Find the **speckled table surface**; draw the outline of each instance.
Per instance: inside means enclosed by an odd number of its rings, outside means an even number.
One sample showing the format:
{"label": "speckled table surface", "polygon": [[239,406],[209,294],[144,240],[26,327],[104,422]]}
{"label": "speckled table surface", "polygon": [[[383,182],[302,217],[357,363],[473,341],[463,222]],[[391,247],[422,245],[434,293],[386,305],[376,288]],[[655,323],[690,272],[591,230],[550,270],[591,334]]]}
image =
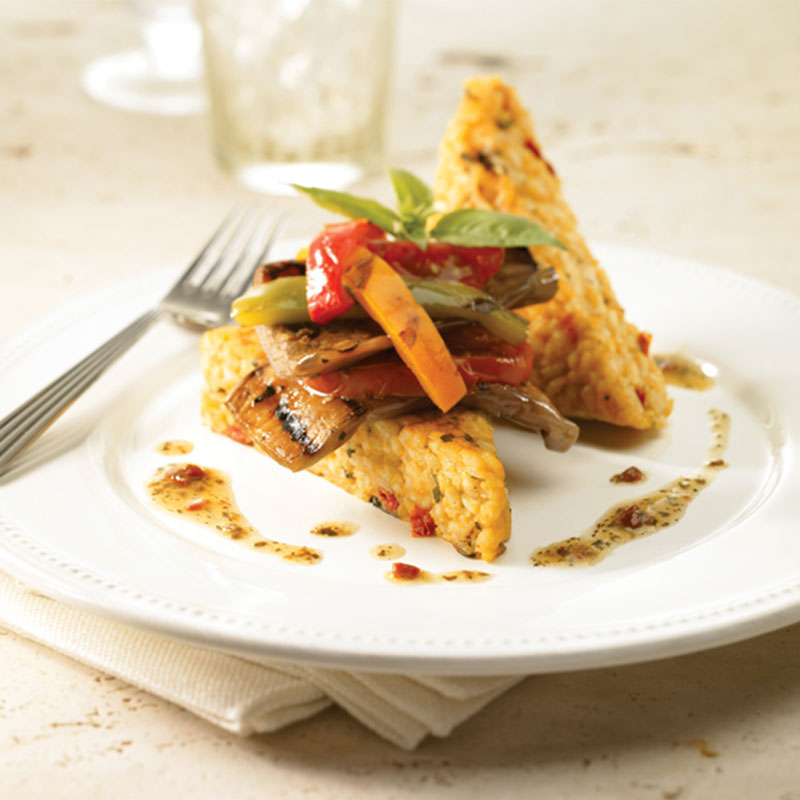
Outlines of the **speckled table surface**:
{"label": "speckled table surface", "polygon": [[[175,707],[0,629],[0,783],[7,797],[319,797],[513,797],[533,793],[550,798],[800,798],[800,625],[721,649],[647,664],[529,678],[443,740],[429,740],[412,754],[385,744],[335,708],[276,734],[240,740]],[[479,72],[498,72],[518,86],[588,238],[643,247],[715,263],[800,293],[795,242],[800,228],[800,2],[594,0],[484,3],[407,0],[401,7],[389,153],[391,162],[431,175],[437,140],[457,100],[459,79]],[[183,261],[232,201],[247,194],[219,172],[212,161],[204,117],[162,118],[114,111],[91,102],[79,91],[79,70],[93,57],[131,45],[134,36],[123,5],[99,0],[69,5],[12,0],[0,9],[0,287],[0,337],[94,287],[112,283],[135,270]],[[289,233],[309,234],[322,218],[298,200],[279,201],[294,213]]]}

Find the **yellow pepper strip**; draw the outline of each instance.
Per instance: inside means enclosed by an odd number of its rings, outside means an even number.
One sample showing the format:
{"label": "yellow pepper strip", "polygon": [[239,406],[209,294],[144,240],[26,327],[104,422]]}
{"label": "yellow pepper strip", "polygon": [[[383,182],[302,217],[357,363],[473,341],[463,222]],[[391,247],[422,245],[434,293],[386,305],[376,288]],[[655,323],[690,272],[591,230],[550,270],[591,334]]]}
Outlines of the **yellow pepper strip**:
{"label": "yellow pepper strip", "polygon": [[391,340],[400,357],[416,376],[422,387],[435,405],[445,412],[454,406],[467,392],[465,384],[442,338],[428,314],[414,298],[400,275],[385,261],[362,247],[356,247],[343,264],[343,282],[354,298],[381,327]]}

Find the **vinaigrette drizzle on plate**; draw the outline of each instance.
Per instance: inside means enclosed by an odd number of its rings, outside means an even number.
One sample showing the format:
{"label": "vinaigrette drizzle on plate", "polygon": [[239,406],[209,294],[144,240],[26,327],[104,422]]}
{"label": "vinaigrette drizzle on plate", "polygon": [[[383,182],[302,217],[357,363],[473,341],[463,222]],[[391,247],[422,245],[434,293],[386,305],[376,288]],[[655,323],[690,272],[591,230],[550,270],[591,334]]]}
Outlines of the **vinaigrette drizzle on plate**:
{"label": "vinaigrette drizzle on plate", "polygon": [[164,441],[156,445],[154,449],[158,453],[171,456],[176,455],[185,455],[191,453],[195,446],[189,441],[178,439]]}
{"label": "vinaigrette drizzle on plate", "polygon": [[722,457],[727,447],[730,427],[729,414],[712,408],[709,412],[712,436],[705,463],[697,472],[678,477],[655,490],[638,498],[621,502],[613,506],[584,534],[562,540],[535,550],[530,557],[534,566],[569,567],[591,566],[602,560],[616,547],[675,524],[683,517],[693,499],[712,483],[718,472],[728,466]]}
{"label": "vinaigrette drizzle on plate", "polygon": [[370,552],[373,557],[380,560],[395,560],[403,557],[406,552],[405,548],[398,544],[390,543],[389,544],[377,545],[371,548]]}
{"label": "vinaigrette drizzle on plate", "polygon": [[397,562],[393,565],[393,569],[385,574],[386,579],[392,583],[410,585],[441,583],[476,583],[488,580],[493,576],[489,573],[472,570],[461,570],[439,573],[429,572],[413,565]]}
{"label": "vinaigrette drizzle on plate", "polygon": [[352,535],[358,530],[358,526],[354,523],[343,521],[327,522],[320,523],[311,528],[310,533],[317,536],[329,538],[348,537]]}
{"label": "vinaigrette drizzle on plate", "polygon": [[277,556],[286,561],[308,565],[318,563],[322,560],[322,553],[316,549],[279,542],[263,537],[242,514],[236,503],[229,477],[222,471],[189,463],[173,463],[158,469],[147,485],[148,493],[155,504],[168,511],[182,516],[209,528],[251,549]]}
{"label": "vinaigrette drizzle on plate", "polygon": [[653,356],[667,383],[685,389],[704,391],[712,388],[715,384],[715,380],[704,367],[702,363],[690,359],[679,354],[658,354]]}

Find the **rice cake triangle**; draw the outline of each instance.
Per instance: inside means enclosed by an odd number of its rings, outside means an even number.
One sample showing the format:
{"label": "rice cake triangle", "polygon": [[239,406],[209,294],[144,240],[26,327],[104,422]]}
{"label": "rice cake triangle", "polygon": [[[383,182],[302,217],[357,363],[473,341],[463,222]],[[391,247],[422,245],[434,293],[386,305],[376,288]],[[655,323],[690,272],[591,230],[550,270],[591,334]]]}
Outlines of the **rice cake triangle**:
{"label": "rice cake triangle", "polygon": [[[449,542],[463,555],[491,561],[503,552],[511,531],[511,516],[503,464],[497,456],[492,423],[480,412],[457,408],[446,414],[409,415],[363,423],[342,446],[309,468],[309,472],[324,478],[353,495],[411,524],[414,531],[426,533],[425,514],[435,523],[435,534]],[[204,332],[200,344],[204,381],[201,411],[203,420],[211,429],[246,444],[247,439],[238,430],[224,400],[241,379],[266,358],[254,329],[226,326]]]}
{"label": "rice cake triangle", "polygon": [[574,215],[562,195],[561,184],[551,164],[544,158],[528,112],[523,108],[514,89],[495,77],[481,77],[465,81],[463,99],[441,142],[435,185],[435,196],[444,209],[477,208],[493,209],[530,218],[558,237],[568,247],[566,251],[548,245],[529,248],[538,264],[555,268],[559,277],[559,291],[551,302],[518,310],[530,323],[535,359],[532,381],[548,395],[564,416],[599,420],[640,429],[663,426],[673,407],[662,374],[649,353],[650,337],[626,320],[606,275],[580,235]]}

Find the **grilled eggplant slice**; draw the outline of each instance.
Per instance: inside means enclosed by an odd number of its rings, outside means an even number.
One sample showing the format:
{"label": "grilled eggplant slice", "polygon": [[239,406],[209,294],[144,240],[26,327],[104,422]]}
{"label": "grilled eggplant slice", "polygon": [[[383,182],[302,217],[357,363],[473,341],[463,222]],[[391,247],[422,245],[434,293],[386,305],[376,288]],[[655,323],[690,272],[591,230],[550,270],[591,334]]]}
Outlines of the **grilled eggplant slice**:
{"label": "grilled eggplant slice", "polygon": [[510,422],[518,426],[541,433],[546,449],[564,453],[576,442],[580,428],[574,423],[561,415],[546,395],[539,389],[530,383],[514,386],[481,382],[467,395],[461,401],[461,405],[480,410],[498,419]]}
{"label": "grilled eggplant slice", "polygon": [[322,326],[310,324],[301,327],[282,325],[261,325],[256,328],[262,346],[269,362],[277,375],[285,377],[307,377],[346,367],[376,353],[389,349],[392,343],[375,322],[369,321],[334,321]]}
{"label": "grilled eggplant slice", "polygon": [[297,382],[278,378],[268,366],[261,366],[252,371],[235,387],[226,400],[226,404],[236,423],[252,441],[256,449],[293,471],[303,470],[329,453],[351,436],[369,409],[356,401],[325,397],[312,393]]}
{"label": "grilled eggplant slice", "polygon": [[423,406],[418,398],[402,398],[377,401],[359,401],[314,393],[297,381],[279,378],[269,366],[263,365],[253,370],[230,392],[225,403],[235,423],[249,438],[256,449],[293,471],[300,471],[312,465],[346,442],[362,421],[409,413]]}
{"label": "grilled eggplant slice", "polygon": [[487,283],[484,290],[498,301],[499,305],[511,309],[546,302],[554,297],[558,288],[558,275],[552,267],[541,268],[535,261],[527,248],[508,248],[506,252],[506,258],[501,268]]}

